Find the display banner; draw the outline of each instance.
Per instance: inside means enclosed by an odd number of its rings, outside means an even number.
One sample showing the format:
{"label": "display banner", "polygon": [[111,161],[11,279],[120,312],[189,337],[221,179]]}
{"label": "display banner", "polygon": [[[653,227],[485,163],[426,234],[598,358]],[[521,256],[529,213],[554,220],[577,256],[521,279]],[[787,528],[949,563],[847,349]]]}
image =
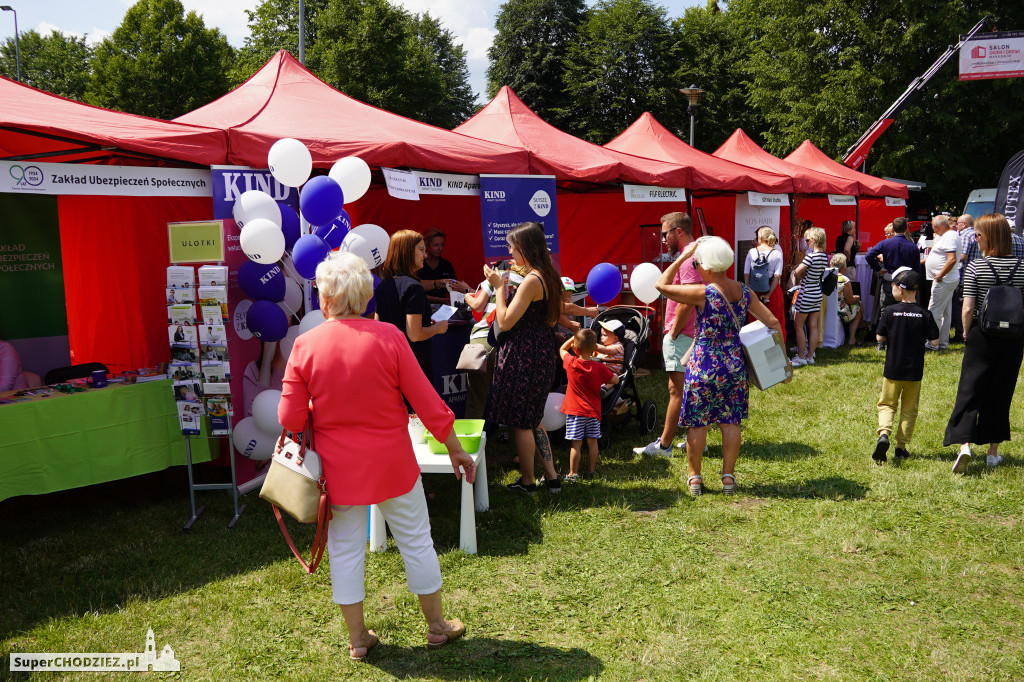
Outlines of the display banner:
{"label": "display banner", "polygon": [[[280,385],[274,386],[274,376],[279,377],[284,361],[279,344],[263,343],[248,330],[245,313],[252,303],[238,284],[238,270],[248,259],[239,244],[240,230],[232,217],[234,202],[246,190],[259,190],[268,193],[279,202],[298,210],[298,189],[280,185],[268,170],[234,166],[212,166],[213,196],[213,218],[223,222],[226,252],[223,263],[229,267],[228,290],[228,309],[230,322],[226,327],[231,370],[230,386],[233,409],[233,427],[243,418],[251,416],[252,401],[260,392],[273,388],[280,390]],[[264,474],[269,461],[253,461],[240,454],[232,446],[232,452],[235,457],[239,487],[247,491],[246,483],[257,479]],[[274,372],[260,373],[264,362],[272,364]],[[289,317],[290,325],[298,324],[299,317]],[[270,384],[261,384],[261,379],[270,375]]]}
{"label": "display banner", "polygon": [[215,221],[201,221],[168,223],[168,230],[170,250],[170,262],[175,264],[182,263],[217,262],[224,261],[225,253],[223,229],[223,220]]}
{"label": "display banner", "polygon": [[480,181],[479,176],[473,175],[449,174],[420,171],[413,171],[418,181],[418,194],[464,196],[480,196]]}
{"label": "display banner", "polygon": [[1003,214],[1017,233],[1020,234],[1024,225],[1018,221],[1017,215],[1020,210],[1020,195],[1022,188],[1022,176],[1024,176],[1024,149],[1012,157],[1003,170],[997,187],[994,208],[994,212]]}
{"label": "display banner", "polygon": [[830,205],[837,206],[856,206],[857,202],[856,196],[846,195],[828,194],[828,201]]}
{"label": "display banner", "polygon": [[677,188],[623,184],[625,202],[686,202],[685,188]]}
{"label": "display banner", "polygon": [[388,168],[381,168],[382,172],[384,176],[388,192],[390,196],[400,199],[419,201],[418,178],[412,171],[406,171]]}
{"label": "display banner", "polygon": [[517,225],[524,222],[538,222],[543,226],[548,247],[553,253],[559,252],[555,177],[534,175],[481,175],[481,210],[484,252],[485,259],[508,257],[507,233]]}
{"label": "display banner", "polygon": [[901,198],[889,197],[885,197],[885,206],[890,207],[905,207],[907,204],[906,199]]}
{"label": "display banner", "polygon": [[780,234],[780,219],[781,211],[779,206],[768,206],[752,204],[747,196],[739,193],[736,197],[735,224],[735,262],[736,268],[735,275],[737,279],[742,279],[742,270],[748,251],[754,246],[753,242],[756,238],[756,232],[760,227],[767,226],[772,228],[778,238]]}
{"label": "display banner", "polygon": [[1024,76],[1024,31],[1005,31],[976,35],[964,43],[960,50],[959,59],[959,80],[968,80],[1010,78]]}
{"label": "display banner", "polygon": [[774,206],[778,207],[790,205],[788,194],[773,194],[749,191],[747,193],[747,203],[751,206]]}
{"label": "display banner", "polygon": [[210,171],[202,170],[124,166],[105,166],[86,164],[75,164],[19,162],[0,161],[0,192],[65,195],[113,196],[181,196],[200,197],[211,196],[212,184]]}

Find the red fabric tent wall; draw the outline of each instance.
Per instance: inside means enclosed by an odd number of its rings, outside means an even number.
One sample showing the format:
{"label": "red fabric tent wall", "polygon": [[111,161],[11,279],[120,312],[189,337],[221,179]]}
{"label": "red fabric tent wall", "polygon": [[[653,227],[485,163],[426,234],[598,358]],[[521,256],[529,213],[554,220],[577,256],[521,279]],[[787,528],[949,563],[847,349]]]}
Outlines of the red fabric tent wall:
{"label": "red fabric tent wall", "polygon": [[862,197],[860,203],[859,238],[866,252],[867,248],[884,239],[884,226],[892,221],[897,217],[906,217],[906,206],[887,206],[884,198]]}
{"label": "red fabric tent wall", "polygon": [[209,219],[212,210],[210,198],[60,196],[58,202],[70,347],[73,364],[96,361],[105,363],[112,372],[151,366],[170,360],[165,302],[166,268],[169,263],[169,245],[166,222]]}

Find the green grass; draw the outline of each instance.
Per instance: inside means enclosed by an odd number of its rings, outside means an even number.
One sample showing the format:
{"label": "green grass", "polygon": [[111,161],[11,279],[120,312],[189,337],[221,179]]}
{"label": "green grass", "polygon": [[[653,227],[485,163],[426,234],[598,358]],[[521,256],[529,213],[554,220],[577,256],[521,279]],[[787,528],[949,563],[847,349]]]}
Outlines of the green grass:
{"label": "green grass", "polygon": [[[290,555],[266,504],[251,495],[239,525],[229,532],[230,499],[220,492],[202,495],[207,511],[189,535],[179,529],[188,515],[188,498],[180,471],[59,494],[0,502],[0,653],[140,651],[147,627],[155,630],[158,646],[173,645],[185,680],[345,679],[772,680],[976,680],[1024,678],[1024,552],[1021,493],[1024,488],[1024,388],[1018,388],[1005,464],[994,471],[977,462],[966,477],[949,473],[954,449],[940,446],[959,374],[960,352],[929,354],[911,461],[878,468],[871,461],[883,356],[871,349],[820,351],[817,365],[799,369],[793,383],[753,393],[738,468],[740,490],[734,498],[720,495],[720,437],[713,430],[705,470],[708,493],[695,501],[686,496],[684,459],[633,459],[629,448],[649,441],[635,423],[615,432],[594,482],[566,485],[562,495],[512,496],[502,486],[515,478],[505,446],[491,445],[491,511],[477,515],[479,555],[467,556],[458,550],[458,501],[452,479],[427,475],[426,488],[438,494],[430,514],[444,575],[447,612],[467,621],[468,638],[440,652],[427,652],[416,601],[405,589],[402,561],[395,549],[367,556],[367,619],[383,640],[366,666],[347,661],[345,628],[338,609],[331,602],[328,570],[307,578]],[[665,405],[664,373],[641,381],[641,395]],[[122,674],[39,675],[40,679],[126,679]],[[558,443],[559,469],[566,470],[567,448]],[[308,549],[310,530],[295,529]],[[5,657],[1,677],[14,676]]]}

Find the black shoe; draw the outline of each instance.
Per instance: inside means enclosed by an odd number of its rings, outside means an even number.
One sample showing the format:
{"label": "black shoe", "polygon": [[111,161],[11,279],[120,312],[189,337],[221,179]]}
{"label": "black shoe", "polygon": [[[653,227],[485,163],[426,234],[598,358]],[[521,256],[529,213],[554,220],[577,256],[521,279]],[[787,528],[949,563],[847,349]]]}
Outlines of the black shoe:
{"label": "black shoe", "polygon": [[909,452],[904,448],[896,447],[894,453],[895,458],[900,461],[904,461],[909,458]]}
{"label": "black shoe", "polygon": [[878,343],[877,346],[877,350],[880,352],[884,352],[886,349],[886,344],[884,343]]}
{"label": "black shoe", "polygon": [[887,461],[887,457],[886,453],[890,446],[890,441],[888,435],[882,433],[878,438],[872,457],[876,463],[881,464],[885,463]]}
{"label": "black shoe", "polygon": [[549,493],[554,494],[560,493],[562,489],[561,480],[557,478],[553,480],[545,480],[545,484]]}
{"label": "black shoe", "polygon": [[524,484],[522,477],[521,477],[514,482],[506,486],[506,489],[512,492],[524,492],[530,494],[535,494],[537,487],[535,484]]}
{"label": "black shoe", "polygon": [[584,472],[582,475],[583,479],[587,480],[591,480],[595,478],[596,472],[592,471],[587,471],[589,472]]}

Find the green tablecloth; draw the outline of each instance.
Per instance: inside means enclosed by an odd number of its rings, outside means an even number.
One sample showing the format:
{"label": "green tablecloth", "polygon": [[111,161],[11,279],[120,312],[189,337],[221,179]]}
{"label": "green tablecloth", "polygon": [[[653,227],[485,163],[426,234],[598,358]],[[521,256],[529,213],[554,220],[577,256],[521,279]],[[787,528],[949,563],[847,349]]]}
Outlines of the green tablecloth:
{"label": "green tablecloth", "polygon": [[[0,405],[0,500],[19,495],[40,494],[115,480],[162,470],[170,466],[185,464],[185,440],[180,431],[170,381],[164,380],[130,385],[117,385],[33,401]],[[210,461],[210,440],[192,438],[193,462]]]}

